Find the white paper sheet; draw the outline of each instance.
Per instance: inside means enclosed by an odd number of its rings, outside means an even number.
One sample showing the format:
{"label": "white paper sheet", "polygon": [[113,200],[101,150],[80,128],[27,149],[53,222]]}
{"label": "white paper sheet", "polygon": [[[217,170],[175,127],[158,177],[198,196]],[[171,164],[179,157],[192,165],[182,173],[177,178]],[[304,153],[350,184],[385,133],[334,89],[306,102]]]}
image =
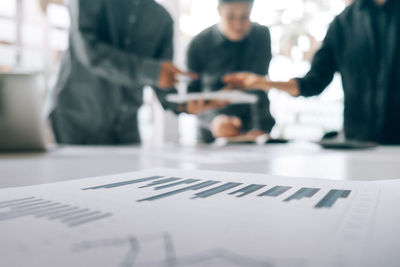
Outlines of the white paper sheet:
{"label": "white paper sheet", "polygon": [[272,266],[277,267],[312,266],[368,266],[399,266],[400,256],[397,251],[400,241],[400,216],[396,205],[400,199],[397,186],[376,183],[336,181],[279,177],[264,175],[203,171],[187,171],[163,169],[144,171],[51,184],[0,190],[0,266],[179,266]]}

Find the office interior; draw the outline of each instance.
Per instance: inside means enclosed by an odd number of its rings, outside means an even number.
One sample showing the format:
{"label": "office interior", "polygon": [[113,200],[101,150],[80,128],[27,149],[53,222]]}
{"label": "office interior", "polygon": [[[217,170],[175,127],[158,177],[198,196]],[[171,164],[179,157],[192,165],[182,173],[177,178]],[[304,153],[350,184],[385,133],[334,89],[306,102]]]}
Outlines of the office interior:
{"label": "office interior", "polygon": [[[140,142],[126,143],[71,144],[58,142],[50,115],[52,94],[59,83],[63,57],[68,52],[71,29],[74,25],[70,15],[71,3],[87,2],[91,0],[0,0],[0,234],[3,221],[19,216],[19,213],[3,213],[9,203],[41,200],[40,196],[23,196],[19,199],[7,199],[15,189],[40,190],[40,186],[56,190],[58,183],[65,182],[66,191],[75,181],[86,193],[93,194],[129,184],[137,190],[154,190],[144,196],[138,191],[135,200],[129,199],[126,190],[116,202],[123,200],[151,205],[161,203],[164,210],[156,214],[140,209],[145,218],[155,218],[148,226],[153,229],[173,221],[170,217],[160,217],[169,207],[159,199],[177,199],[172,202],[186,212],[185,222],[204,216],[223,218],[222,194],[230,197],[241,192],[243,198],[260,193],[257,197],[286,196],[280,202],[290,205],[304,201],[312,204],[313,212],[322,207],[327,224],[350,218],[352,208],[344,203],[363,198],[355,193],[365,190],[364,199],[371,198],[377,203],[364,221],[374,221],[380,230],[373,233],[374,224],[365,227],[365,236],[344,235],[343,239],[352,240],[354,247],[336,246],[342,235],[337,234],[335,241],[326,245],[339,254],[315,264],[299,261],[291,262],[291,258],[274,247],[271,262],[254,261],[244,256],[253,244],[248,236],[241,245],[235,244],[238,254],[222,249],[215,252],[219,261],[213,261],[187,264],[168,258],[163,265],[156,263],[144,266],[271,266],[275,267],[314,266],[343,266],[347,267],[400,266],[400,258],[394,250],[399,245],[400,233],[396,227],[400,221],[400,212],[378,209],[378,199],[388,201],[390,192],[391,210],[399,198],[400,149],[398,141],[381,143],[375,139],[351,140],[346,135],[346,108],[345,89],[340,71],[336,71],[330,83],[321,94],[310,96],[295,96],[274,86],[266,91],[270,104],[267,108],[275,121],[271,131],[247,138],[242,136],[217,137],[210,143],[201,139],[201,114],[191,114],[186,111],[175,112],[165,106],[153,85],[143,85],[143,102],[138,110],[137,121],[131,121],[139,127]],[[318,52],[322,47],[330,25],[339,16],[354,5],[375,0],[253,0],[250,21],[269,28],[272,55],[267,75],[260,75],[268,81],[289,82],[307,75]],[[156,2],[166,10],[173,21],[173,57],[170,62],[185,73],[190,71],[187,61],[189,47],[194,38],[206,29],[220,23],[219,0],[137,0]],[[262,205],[249,207],[233,201],[225,203],[230,217],[237,208],[245,218],[235,217],[240,227],[250,226],[258,219],[250,219],[255,212],[269,218],[258,210]],[[322,233],[314,223],[301,216],[294,207],[290,215],[278,217],[293,224],[291,230],[296,229],[297,219],[314,241]],[[131,239],[108,239],[102,243],[82,243],[81,251],[104,246],[133,244]],[[196,200],[200,208],[205,203],[220,208],[219,213],[208,214],[204,207],[198,215],[190,214],[187,199]],[[35,90],[36,96],[22,93],[20,101],[2,96],[4,83],[9,91],[13,89]],[[187,95],[188,84],[193,80],[178,74],[173,94]],[[198,182],[213,185],[214,180],[228,179],[224,187],[216,187],[218,194],[211,190],[202,192],[193,185]],[[71,258],[60,265],[107,266],[108,261],[82,261]],[[162,194],[166,183],[181,185],[185,183],[185,198],[175,191]],[[12,104],[12,111],[26,110],[26,117],[11,118],[11,124],[3,112]],[[204,242],[219,242],[218,235],[223,231],[223,240],[229,242],[229,235],[235,236],[235,230],[221,227],[215,238]],[[123,261],[118,261],[115,266],[141,266],[130,260],[129,252]],[[283,234],[278,240],[281,246],[296,235]],[[346,261],[345,255],[361,255],[362,261]],[[299,183],[303,191],[290,192],[290,183]],[[24,246],[10,251],[12,255],[25,255]],[[29,127],[13,131],[14,121]],[[361,243],[372,246],[364,251],[354,249]],[[52,266],[47,262],[33,261],[33,266]],[[23,140],[39,142],[39,149],[34,148]],[[400,59],[394,47],[393,67]],[[334,205],[339,211],[333,215],[326,211]],[[97,185],[81,179],[97,177]],[[36,121],[30,117],[32,110],[39,111]],[[111,213],[100,211],[106,223]],[[14,259],[6,258],[4,263],[13,266]],[[96,212],[92,205],[88,200],[88,212]],[[54,199],[49,200],[51,205],[58,201],[54,192]],[[163,235],[168,252],[168,235]],[[112,204],[111,193],[104,200]],[[387,238],[384,228],[394,235]],[[2,263],[0,240],[0,266],[9,266]],[[255,223],[254,229],[260,229],[262,223]],[[233,187],[244,184],[247,190]],[[38,213],[33,215],[47,218],[45,214]],[[399,0],[387,0],[393,5]],[[108,235],[103,232],[97,240]],[[361,74],[354,70],[354,78]],[[399,115],[396,110],[392,122]],[[187,242],[187,250],[194,243]],[[393,77],[400,76],[394,69]],[[371,237],[382,239],[372,242]],[[298,246],[307,242],[301,239]],[[278,222],[275,231],[280,231]],[[400,88],[390,88],[394,92]],[[315,247],[316,256],[319,250]]]}
{"label": "office interior", "polygon": [[[44,95],[54,85],[59,61],[62,54],[67,48],[70,20],[67,7],[59,1],[26,1],[8,0],[1,3],[1,21],[2,27],[1,36],[0,57],[2,69],[26,69],[40,72],[45,81]],[[334,0],[330,1],[255,1],[251,21],[268,26],[271,32],[273,56],[269,70],[271,79],[284,80],[304,75],[308,71],[312,57],[322,41],[331,20],[345,8],[349,1]],[[310,99],[303,98],[295,99],[274,89],[269,94],[271,101],[271,112],[276,120],[276,124],[271,134],[277,138],[317,141],[328,131],[338,131],[342,128],[343,96],[339,74],[326,91],[320,96]],[[140,109],[139,122],[143,144],[162,143],[172,141],[191,146],[196,143],[196,128],[197,122],[195,116],[184,114],[177,116],[165,113],[157,103],[157,99],[150,88],[145,88],[144,93],[144,104]],[[180,68],[185,69],[185,59],[187,46],[192,38],[206,28],[218,22],[217,1],[210,0],[202,1],[164,0],[159,2],[166,8],[175,20],[174,61]],[[185,83],[177,85],[180,91],[185,91]],[[175,127],[165,127],[171,124]]]}

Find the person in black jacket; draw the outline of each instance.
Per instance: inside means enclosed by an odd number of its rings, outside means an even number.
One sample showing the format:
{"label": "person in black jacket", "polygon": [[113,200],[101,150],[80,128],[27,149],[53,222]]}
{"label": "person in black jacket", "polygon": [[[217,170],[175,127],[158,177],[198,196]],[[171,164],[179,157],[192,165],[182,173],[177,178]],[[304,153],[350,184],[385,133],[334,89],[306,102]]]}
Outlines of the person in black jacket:
{"label": "person in black jacket", "polygon": [[292,80],[288,82],[273,82],[261,76],[250,73],[237,73],[223,77],[226,83],[245,88],[258,88],[267,90],[275,88],[285,91],[294,96],[312,96],[320,94],[332,80],[335,72],[340,72],[342,79],[345,99],[344,122],[344,130],[347,139],[378,142],[384,144],[400,144],[400,0],[356,0],[333,20],[321,47],[314,57],[312,62],[311,69],[305,77]]}
{"label": "person in black jacket", "polygon": [[[250,71],[262,75],[267,75],[271,58],[271,44],[269,28],[250,22],[250,16],[254,0],[219,0],[218,10],[221,18],[220,23],[209,27],[193,38],[189,46],[187,57],[187,64],[189,70],[198,74],[200,78],[191,82],[188,87],[188,93],[199,92],[218,91],[223,89],[222,77],[228,73],[240,71]],[[230,105],[221,109],[209,110],[199,115],[201,130],[201,140],[210,142],[217,137],[231,137],[243,134],[258,136],[257,135],[270,132],[275,122],[269,111],[269,99],[265,92],[257,90],[249,93],[257,95],[258,102],[252,105],[246,104]]]}

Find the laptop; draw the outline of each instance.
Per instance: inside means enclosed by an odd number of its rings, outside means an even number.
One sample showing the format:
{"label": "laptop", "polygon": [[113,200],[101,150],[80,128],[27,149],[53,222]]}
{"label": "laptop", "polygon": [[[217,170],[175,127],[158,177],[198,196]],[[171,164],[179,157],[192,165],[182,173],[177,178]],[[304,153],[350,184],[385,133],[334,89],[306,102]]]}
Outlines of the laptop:
{"label": "laptop", "polygon": [[0,73],[0,151],[20,151],[45,150],[46,146],[45,137],[45,124],[42,115],[42,111],[44,103],[44,98],[42,92],[45,87],[40,75],[32,73]]}

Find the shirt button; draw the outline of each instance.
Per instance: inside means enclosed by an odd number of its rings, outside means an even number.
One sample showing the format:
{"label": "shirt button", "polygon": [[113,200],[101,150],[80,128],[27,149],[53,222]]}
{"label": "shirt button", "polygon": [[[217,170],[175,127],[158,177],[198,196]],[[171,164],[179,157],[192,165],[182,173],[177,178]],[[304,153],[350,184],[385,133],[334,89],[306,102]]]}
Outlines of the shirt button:
{"label": "shirt button", "polygon": [[136,16],[134,15],[130,15],[128,19],[129,23],[133,24],[134,23],[136,22]]}

